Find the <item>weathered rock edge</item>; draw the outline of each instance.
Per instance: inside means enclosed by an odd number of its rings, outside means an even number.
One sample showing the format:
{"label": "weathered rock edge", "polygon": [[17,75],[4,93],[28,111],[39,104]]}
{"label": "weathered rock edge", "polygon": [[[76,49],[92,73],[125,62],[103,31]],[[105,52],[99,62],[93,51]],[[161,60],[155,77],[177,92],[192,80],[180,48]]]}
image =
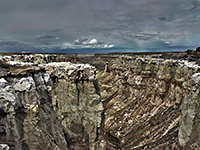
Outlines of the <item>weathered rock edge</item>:
{"label": "weathered rock edge", "polygon": [[0,139],[1,143],[5,143],[9,145],[11,149],[64,149],[98,149],[103,148],[104,144],[102,134],[102,119],[103,107],[100,98],[100,92],[98,88],[98,83],[96,79],[96,68],[88,64],[73,64],[64,62],[43,64],[24,63],[14,62],[7,62],[2,70],[0,82],[0,94],[1,102],[0,113],[2,114],[0,130],[2,135]]}

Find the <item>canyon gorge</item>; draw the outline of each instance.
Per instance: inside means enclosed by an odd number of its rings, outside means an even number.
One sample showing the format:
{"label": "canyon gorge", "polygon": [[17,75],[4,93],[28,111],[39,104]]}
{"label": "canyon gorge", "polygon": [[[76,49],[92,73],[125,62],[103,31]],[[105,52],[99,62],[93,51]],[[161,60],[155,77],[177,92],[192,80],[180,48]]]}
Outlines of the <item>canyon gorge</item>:
{"label": "canyon gorge", "polygon": [[144,150],[152,149],[157,150],[166,149],[175,150],[200,149],[200,56],[199,52],[190,54],[184,52],[178,53],[167,53],[103,54],[35,54],[23,53],[17,54],[0,53],[0,150],[89,150]]}

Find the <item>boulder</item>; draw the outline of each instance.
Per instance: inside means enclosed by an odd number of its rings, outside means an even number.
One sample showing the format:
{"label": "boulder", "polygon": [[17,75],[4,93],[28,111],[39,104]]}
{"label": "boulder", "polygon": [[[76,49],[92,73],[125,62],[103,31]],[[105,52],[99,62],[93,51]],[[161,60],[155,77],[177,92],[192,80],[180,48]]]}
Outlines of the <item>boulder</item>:
{"label": "boulder", "polygon": [[196,50],[198,52],[200,52],[200,47],[197,47]]}

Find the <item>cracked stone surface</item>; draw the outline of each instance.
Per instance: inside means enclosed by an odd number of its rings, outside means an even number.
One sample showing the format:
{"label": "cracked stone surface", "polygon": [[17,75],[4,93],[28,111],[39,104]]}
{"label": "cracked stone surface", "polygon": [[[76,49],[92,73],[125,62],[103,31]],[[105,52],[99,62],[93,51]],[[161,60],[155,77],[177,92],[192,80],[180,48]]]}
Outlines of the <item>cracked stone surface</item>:
{"label": "cracked stone surface", "polygon": [[[74,150],[79,150],[89,149],[93,150],[138,149],[171,149],[175,150],[182,149],[200,149],[200,124],[199,120],[200,116],[199,104],[200,94],[200,68],[198,64],[199,55],[188,55],[185,53],[164,53],[162,54],[102,54],[88,55],[74,54],[70,55],[30,54],[14,54],[10,56],[3,54],[0,59],[0,148],[15,150],[38,150],[42,149],[63,150],[69,149]],[[109,71],[104,71],[105,64],[109,67]]]}

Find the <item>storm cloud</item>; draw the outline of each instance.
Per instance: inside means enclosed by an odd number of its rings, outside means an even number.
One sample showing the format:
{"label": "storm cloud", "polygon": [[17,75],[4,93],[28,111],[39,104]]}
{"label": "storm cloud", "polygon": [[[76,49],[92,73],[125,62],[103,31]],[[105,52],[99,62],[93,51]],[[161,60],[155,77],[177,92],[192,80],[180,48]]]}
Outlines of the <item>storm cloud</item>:
{"label": "storm cloud", "polygon": [[[36,0],[32,1],[22,0],[2,0],[0,3],[0,43],[9,42],[21,43],[20,45],[37,45],[37,47],[64,47],[73,47],[82,46],[85,44],[81,40],[76,42],[74,41],[78,39],[87,39],[85,42],[88,47],[92,45],[98,45],[104,47],[109,47],[109,45],[114,45],[117,47],[127,47],[138,48],[176,46],[197,46],[200,42],[200,33],[199,29],[200,23],[200,0],[142,0],[138,1],[128,0],[49,0]],[[95,43],[90,44],[91,41]],[[100,41],[103,43],[98,43]]]}

